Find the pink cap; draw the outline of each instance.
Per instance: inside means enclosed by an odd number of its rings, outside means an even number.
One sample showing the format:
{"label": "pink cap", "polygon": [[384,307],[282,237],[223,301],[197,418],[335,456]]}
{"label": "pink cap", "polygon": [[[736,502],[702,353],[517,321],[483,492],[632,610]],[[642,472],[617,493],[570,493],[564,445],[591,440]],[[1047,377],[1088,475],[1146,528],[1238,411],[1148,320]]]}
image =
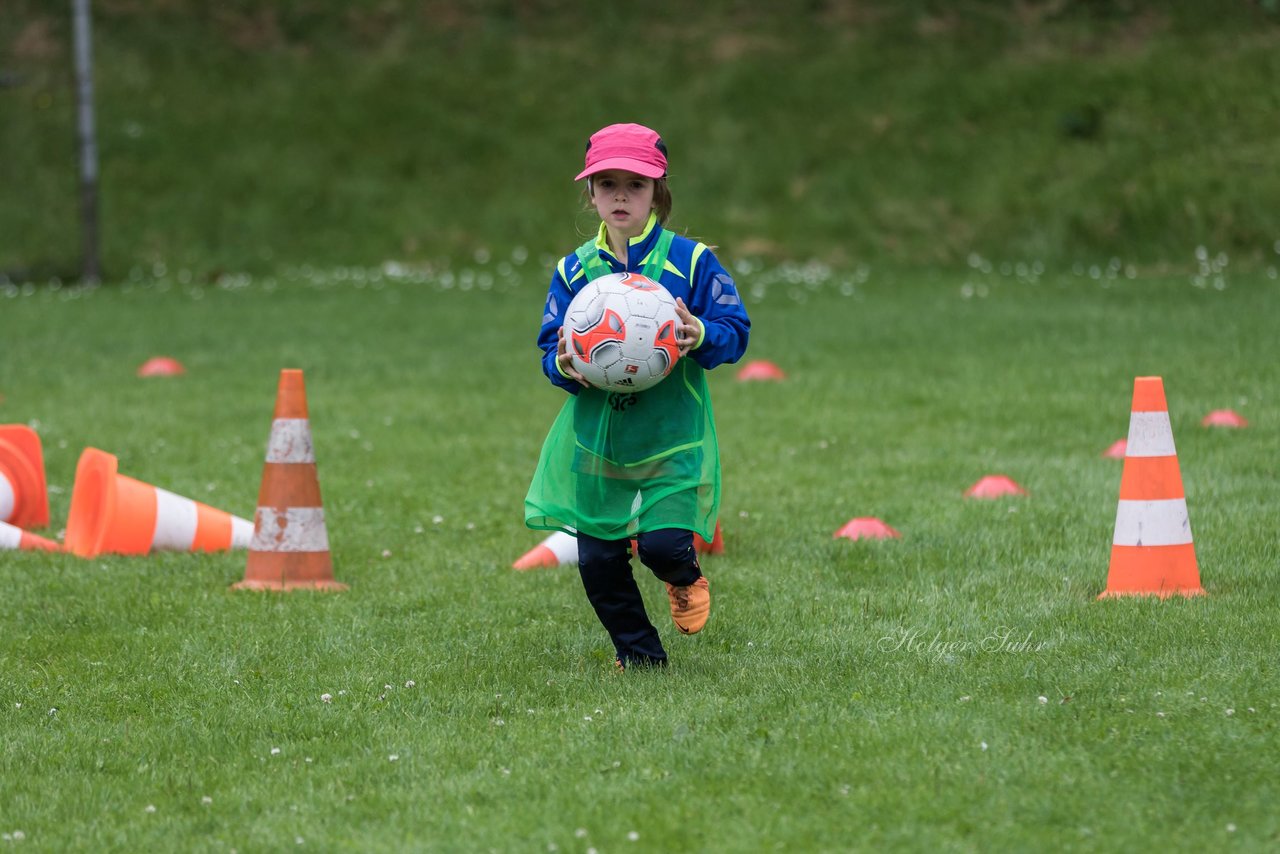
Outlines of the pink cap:
{"label": "pink cap", "polygon": [[578,180],[596,173],[611,169],[622,169],[655,179],[665,176],[667,172],[666,147],[657,132],[638,124],[625,123],[610,125],[594,133],[588,141],[585,157],[585,169],[574,178]]}

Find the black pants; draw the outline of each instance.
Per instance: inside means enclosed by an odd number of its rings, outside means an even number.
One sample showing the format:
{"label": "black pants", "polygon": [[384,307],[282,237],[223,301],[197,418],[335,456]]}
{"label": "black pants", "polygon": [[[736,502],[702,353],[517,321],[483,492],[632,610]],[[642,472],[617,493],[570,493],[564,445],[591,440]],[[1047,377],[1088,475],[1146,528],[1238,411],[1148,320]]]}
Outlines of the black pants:
{"label": "black pants", "polygon": [[[656,629],[648,619],[640,591],[633,576],[630,561],[630,542],[626,540],[603,540],[578,533],[579,570],[588,598],[598,617],[612,639],[618,658],[623,664],[665,664],[667,657]],[[680,529],[662,529],[639,534],[637,538],[640,561],[660,580],[676,586],[686,586],[695,582],[701,575],[691,531]]]}

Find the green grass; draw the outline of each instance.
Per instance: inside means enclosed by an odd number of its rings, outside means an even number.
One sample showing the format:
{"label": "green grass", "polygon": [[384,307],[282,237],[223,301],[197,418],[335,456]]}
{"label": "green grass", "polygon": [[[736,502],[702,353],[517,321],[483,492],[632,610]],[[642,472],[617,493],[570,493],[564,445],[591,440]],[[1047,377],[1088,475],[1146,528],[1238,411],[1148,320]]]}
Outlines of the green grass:
{"label": "green grass", "polygon": [[[561,850],[996,850],[1271,849],[1277,845],[1277,549],[1274,528],[1280,287],[1272,273],[1222,272],[1222,290],[1188,276],[987,270],[981,258],[967,272],[811,265],[740,267],[756,330],[748,357],[775,360],[790,373],[785,383],[735,383],[731,366],[711,373],[724,459],[726,554],[705,560],[716,598],[708,630],[692,638],[672,631],[657,581],[642,584],[673,659],[668,672],[613,674],[611,651],[571,568],[516,574],[508,564],[541,538],[521,525],[521,503],[542,437],[562,399],[538,374],[534,342],[545,265],[503,255],[487,262],[398,276],[352,268],[184,285],[179,269],[98,290],[0,288],[0,422],[37,422],[44,441],[56,533],[66,517],[76,457],[89,444],[119,455],[122,473],[251,517],[280,367],[304,368],[336,573],[352,590],[338,595],[230,593],[244,572],[244,554],[93,558],[8,552],[0,558],[0,831],[37,850]],[[1206,596],[1192,601],[1095,601],[1104,584],[1121,464],[1099,454],[1126,431],[1132,378],[1164,376]],[[851,516],[879,516],[904,534],[900,541],[851,543],[831,536]],[[993,471],[1014,476],[1031,494],[1019,500],[964,501],[963,489]],[[185,377],[143,380],[132,374],[145,358],[164,353],[187,364]],[[1207,431],[1198,418],[1227,406],[1251,419],[1244,431]]]}
{"label": "green grass", "polygon": [[[1197,246],[1229,254],[1236,265],[1266,266],[1280,237],[1280,177],[1270,167],[1280,95],[1280,18],[1273,7],[1243,0],[1115,3],[739,2],[615,4],[593,16],[558,2],[258,3],[152,2],[95,4],[104,263],[108,281],[161,262],[208,282],[229,271],[261,275],[304,264],[377,266],[387,260],[418,262],[506,252],[509,246],[557,247],[587,220],[574,215],[583,141],[609,121],[639,120],[661,129],[671,148],[676,223],[742,257],[960,265],[970,255],[1053,264],[1127,262],[1187,269]],[[18,0],[0,25],[0,68],[12,83],[0,90],[0,235],[0,269],[13,281],[70,279],[78,268],[74,93],[68,6]],[[628,33],[624,57],[616,54],[618,33]]]}

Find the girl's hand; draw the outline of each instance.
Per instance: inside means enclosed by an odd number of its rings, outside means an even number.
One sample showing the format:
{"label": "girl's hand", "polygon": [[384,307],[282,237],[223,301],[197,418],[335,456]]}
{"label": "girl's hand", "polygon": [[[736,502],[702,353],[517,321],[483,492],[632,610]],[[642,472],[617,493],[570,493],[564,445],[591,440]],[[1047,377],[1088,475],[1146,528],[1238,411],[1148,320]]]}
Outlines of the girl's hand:
{"label": "girl's hand", "polygon": [[698,342],[702,334],[703,328],[701,321],[692,315],[681,298],[676,298],[676,312],[681,324],[676,328],[676,339],[681,357],[686,355]]}
{"label": "girl's hand", "polygon": [[573,365],[572,359],[567,349],[567,341],[563,326],[561,326],[558,331],[557,365],[563,374],[575,380],[586,389],[591,387],[584,377]]}

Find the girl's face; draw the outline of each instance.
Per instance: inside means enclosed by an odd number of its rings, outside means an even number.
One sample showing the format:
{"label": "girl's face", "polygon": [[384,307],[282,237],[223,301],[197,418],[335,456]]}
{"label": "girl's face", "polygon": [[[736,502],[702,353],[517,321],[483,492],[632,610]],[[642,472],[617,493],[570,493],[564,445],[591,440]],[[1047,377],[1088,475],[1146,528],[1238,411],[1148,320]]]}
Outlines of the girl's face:
{"label": "girl's face", "polygon": [[642,233],[653,208],[654,190],[654,180],[625,170],[606,170],[591,176],[591,199],[598,213],[610,230],[627,238],[635,237]]}

